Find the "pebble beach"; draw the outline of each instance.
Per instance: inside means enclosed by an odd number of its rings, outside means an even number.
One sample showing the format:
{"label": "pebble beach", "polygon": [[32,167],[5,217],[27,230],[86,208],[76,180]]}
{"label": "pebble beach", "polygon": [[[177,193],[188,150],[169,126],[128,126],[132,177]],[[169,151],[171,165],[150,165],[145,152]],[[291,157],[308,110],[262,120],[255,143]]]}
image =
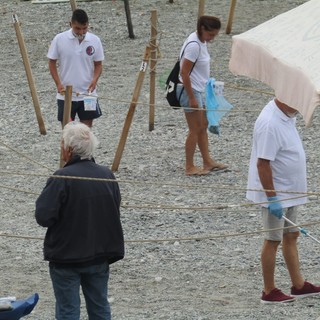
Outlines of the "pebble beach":
{"label": "pebble beach", "polygon": [[[211,76],[224,83],[224,96],[234,107],[220,121],[220,135],[209,133],[210,151],[217,161],[228,164],[228,169],[203,176],[185,176],[184,171],[184,145],[187,129],[183,112],[170,108],[165,98],[164,82],[178,55],[181,46],[187,36],[195,30],[198,11],[198,0],[129,0],[134,38],[129,38],[123,1],[117,0],[78,1],[78,8],[86,10],[89,16],[91,31],[100,37],[105,51],[104,67],[97,89],[103,114],[94,124],[93,131],[101,143],[94,157],[97,163],[112,166],[135,89],[145,49],[150,41],[152,11],[157,10],[157,50],[154,122],[150,131],[150,64],[147,68],[123,153],[115,175],[118,180],[122,195],[121,215],[126,243],[126,254],[123,260],[110,266],[109,297],[114,320],[193,320],[288,319],[293,320],[320,319],[320,297],[302,299],[287,305],[264,305],[260,303],[262,284],[260,253],[263,237],[259,208],[248,202],[245,196],[254,122],[264,105],[273,98],[273,90],[264,84],[246,77],[233,75],[228,68],[233,37],[307,1],[303,0],[237,0],[231,33],[225,33],[231,1],[206,0],[205,14],[217,16],[223,21],[220,35],[208,46],[211,57]],[[37,4],[30,1],[2,0],[0,4],[1,46],[0,110],[0,160],[2,164],[0,190],[0,296],[16,296],[18,300],[37,292],[40,297],[38,304],[26,320],[54,320],[54,299],[47,262],[43,260],[42,249],[45,229],[37,225],[34,216],[35,202],[47,179],[59,166],[61,125],[57,120],[56,89],[48,69],[47,50],[54,35],[68,29],[71,15],[70,2],[45,3]],[[301,116],[297,116],[297,127],[306,150],[309,200],[300,210],[299,222],[315,237],[320,239],[319,222],[319,175],[320,116],[317,108],[311,125],[307,128]],[[320,248],[318,243],[302,236],[299,240],[301,271],[308,281],[320,285]],[[29,60],[46,131],[45,136],[40,132],[12,17],[13,13],[18,17]],[[285,293],[289,293],[291,284],[283,258],[279,251],[276,270],[276,283]],[[84,300],[82,300],[81,320],[87,319]],[[197,150],[196,161],[200,167],[202,158]]]}

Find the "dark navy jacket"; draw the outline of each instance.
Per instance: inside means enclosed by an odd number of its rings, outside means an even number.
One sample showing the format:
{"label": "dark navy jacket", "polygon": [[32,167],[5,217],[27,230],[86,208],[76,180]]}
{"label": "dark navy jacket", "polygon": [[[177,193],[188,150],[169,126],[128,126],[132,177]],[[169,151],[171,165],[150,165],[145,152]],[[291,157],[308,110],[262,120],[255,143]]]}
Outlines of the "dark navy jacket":
{"label": "dark navy jacket", "polygon": [[56,171],[53,175],[96,178],[113,179],[113,182],[81,180],[77,179],[49,178],[45,187],[36,202],[35,216],[38,224],[47,228],[44,244],[44,259],[54,264],[77,266],[94,264],[106,261],[110,264],[124,258],[124,242],[119,210],[121,198],[119,187],[112,172],[107,167],[99,165],[89,159],[81,160],[77,156],[68,162],[63,168]]}

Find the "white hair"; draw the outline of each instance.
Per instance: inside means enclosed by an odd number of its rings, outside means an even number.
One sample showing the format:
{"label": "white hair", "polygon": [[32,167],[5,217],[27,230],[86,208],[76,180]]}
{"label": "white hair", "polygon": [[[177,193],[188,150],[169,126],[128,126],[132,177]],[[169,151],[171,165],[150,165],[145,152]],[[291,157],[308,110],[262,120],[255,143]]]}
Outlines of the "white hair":
{"label": "white hair", "polygon": [[95,150],[98,145],[98,141],[97,139],[88,126],[82,123],[74,122],[69,122],[64,128],[62,132],[62,138],[65,150],[72,148],[72,154],[79,156],[82,158],[92,158],[93,154]]}

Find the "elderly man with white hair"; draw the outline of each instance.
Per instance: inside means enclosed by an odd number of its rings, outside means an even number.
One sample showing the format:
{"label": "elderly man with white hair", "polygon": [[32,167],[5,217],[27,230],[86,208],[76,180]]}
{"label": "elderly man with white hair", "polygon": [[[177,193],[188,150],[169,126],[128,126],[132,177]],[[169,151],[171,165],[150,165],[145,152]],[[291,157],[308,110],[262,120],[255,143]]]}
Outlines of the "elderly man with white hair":
{"label": "elderly man with white hair", "polygon": [[108,289],[109,265],[124,257],[124,242],[119,210],[121,198],[119,187],[112,172],[107,167],[99,165],[94,162],[93,155],[98,141],[87,125],[80,123],[69,122],[63,130],[61,145],[63,159],[66,163],[64,167],[56,171],[53,177],[49,178],[45,187],[36,202],[35,216],[39,225],[47,228],[44,244],[44,259],[49,261],[49,269],[56,300],[56,320],[80,320],[80,285],[85,299],[88,316],[90,320],[107,320],[111,319],[110,307],[107,299]]}

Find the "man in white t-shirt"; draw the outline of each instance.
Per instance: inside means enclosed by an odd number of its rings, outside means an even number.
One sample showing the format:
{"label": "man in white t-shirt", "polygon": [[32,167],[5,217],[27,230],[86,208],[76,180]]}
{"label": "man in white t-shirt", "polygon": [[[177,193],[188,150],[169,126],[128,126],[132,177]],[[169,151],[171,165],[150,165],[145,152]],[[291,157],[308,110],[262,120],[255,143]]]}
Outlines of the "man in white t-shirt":
{"label": "man in white t-shirt", "polygon": [[[55,36],[52,42],[47,55],[49,59],[49,69],[57,88],[58,112],[58,120],[62,122],[63,118],[65,87],[69,85],[73,87],[71,117],[73,121],[77,113],[80,121],[91,127],[94,119],[100,117],[102,113],[96,98],[96,85],[102,71],[102,62],[104,58],[103,48],[99,37],[89,32],[88,33],[89,20],[85,11],[77,8],[73,13],[70,24],[70,29]],[[59,73],[58,71],[57,62],[59,62]]]}
{"label": "man in white t-shirt", "polygon": [[[261,254],[261,260],[264,285],[261,302],[267,304],[274,303],[291,302],[297,297],[304,297],[320,293],[320,287],[305,281],[300,272],[297,239],[300,231],[296,228],[282,229],[281,228],[291,226],[282,218],[283,212],[289,220],[295,223],[297,218],[297,206],[306,203],[306,197],[301,197],[301,192],[307,192],[306,169],[306,160],[303,146],[295,125],[297,111],[275,98],[267,104],[258,117],[254,126],[253,143],[249,170],[247,198],[252,201],[262,206],[263,226],[265,230],[280,228],[279,230],[264,232],[265,238]],[[290,276],[292,284],[290,296],[285,294],[275,286],[274,276],[277,250],[281,241],[283,254]]]}

